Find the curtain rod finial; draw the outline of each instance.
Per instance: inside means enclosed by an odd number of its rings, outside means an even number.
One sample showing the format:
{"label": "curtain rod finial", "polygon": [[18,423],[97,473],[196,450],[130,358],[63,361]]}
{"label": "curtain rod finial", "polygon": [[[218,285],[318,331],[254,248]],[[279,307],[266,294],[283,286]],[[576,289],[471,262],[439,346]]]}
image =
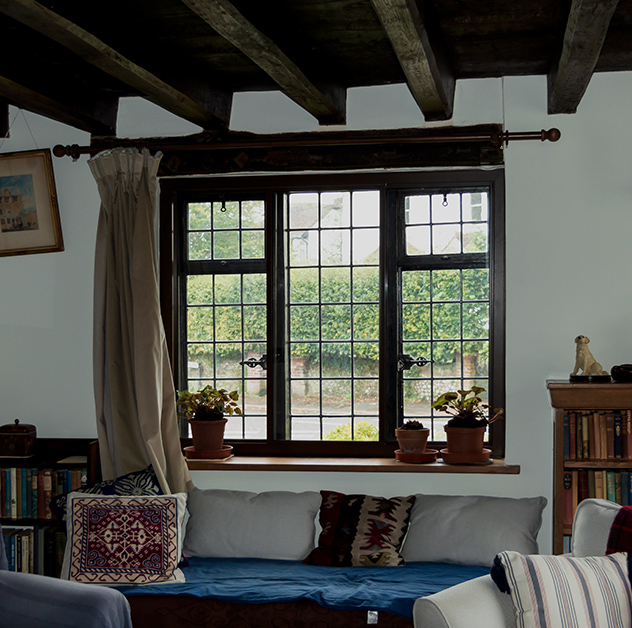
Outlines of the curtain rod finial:
{"label": "curtain rod finial", "polygon": [[556,142],[561,138],[561,133],[559,129],[555,128],[552,128],[547,131],[542,129],[541,133],[541,138],[543,142],[547,140],[552,142]]}

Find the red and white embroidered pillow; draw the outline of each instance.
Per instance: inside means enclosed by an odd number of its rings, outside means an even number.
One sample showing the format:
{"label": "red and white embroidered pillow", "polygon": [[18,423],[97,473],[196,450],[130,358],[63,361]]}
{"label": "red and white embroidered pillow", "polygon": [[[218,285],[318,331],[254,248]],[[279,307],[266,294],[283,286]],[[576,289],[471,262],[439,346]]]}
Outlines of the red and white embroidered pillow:
{"label": "red and white embroidered pillow", "polygon": [[184,581],[184,576],[178,567],[182,549],[182,525],[186,508],[186,494],[140,497],[87,495],[79,493],[71,493],[68,497],[67,541],[61,577],[78,582],[104,584],[144,584],[174,581]]}
{"label": "red and white embroidered pillow", "polygon": [[408,527],[411,510],[416,496],[386,498],[363,495],[347,495],[331,491],[321,491],[322,500],[319,519],[322,528],[317,547],[302,561],[307,564],[335,566],[403,566],[405,562],[399,551]]}

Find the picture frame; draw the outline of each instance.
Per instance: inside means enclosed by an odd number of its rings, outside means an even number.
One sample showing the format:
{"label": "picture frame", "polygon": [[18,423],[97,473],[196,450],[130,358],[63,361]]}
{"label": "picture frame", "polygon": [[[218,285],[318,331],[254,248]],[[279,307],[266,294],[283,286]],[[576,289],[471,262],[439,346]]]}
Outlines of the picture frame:
{"label": "picture frame", "polygon": [[64,250],[59,210],[50,149],[39,149],[35,150],[0,154],[0,256],[7,256],[55,252]]}

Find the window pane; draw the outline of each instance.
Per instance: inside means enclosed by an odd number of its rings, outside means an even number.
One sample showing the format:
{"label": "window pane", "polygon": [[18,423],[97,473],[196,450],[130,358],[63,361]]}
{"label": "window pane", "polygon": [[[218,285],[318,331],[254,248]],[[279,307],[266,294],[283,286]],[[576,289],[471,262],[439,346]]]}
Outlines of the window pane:
{"label": "window pane", "polygon": [[461,271],[457,269],[451,269],[449,270],[437,270],[432,273],[432,293],[434,301],[461,301]]}
{"label": "window pane", "polygon": [[353,231],[353,262],[356,264],[370,264],[374,265],[379,263],[379,229],[359,229]]}
{"label": "window pane", "polygon": [[240,257],[240,252],[239,231],[227,231],[225,232],[215,232],[213,239],[213,259],[236,259]]}
{"label": "window pane", "polygon": [[430,221],[430,197],[426,195],[421,196],[408,196],[404,199],[405,207],[405,224],[409,225],[414,224],[428,224]]}
{"label": "window pane", "polygon": [[414,226],[412,227],[406,227],[406,253],[409,255],[428,255],[431,249],[430,242],[430,227],[426,226]]}
{"label": "window pane", "polygon": [[489,300],[489,270],[485,268],[483,269],[465,269],[462,271],[463,285],[463,300]]}
{"label": "window pane", "polygon": [[461,327],[461,309],[458,303],[452,304],[434,304],[432,308],[433,321],[432,322],[433,338],[438,339],[452,339],[460,337]]}
{"label": "window pane", "polygon": [[430,305],[409,305],[403,304],[402,309],[403,333],[403,340],[421,340],[430,338]]}
{"label": "window pane", "polygon": [[265,225],[265,206],[264,202],[260,200],[254,201],[244,201],[242,204],[242,228],[251,229],[255,228],[259,229],[263,229]]}
{"label": "window pane", "polygon": [[321,265],[344,265],[349,264],[350,258],[350,234],[349,230],[330,230],[321,232]]}
{"label": "window pane", "polygon": [[351,343],[323,343],[322,350],[322,373],[324,377],[351,377]]}
{"label": "window pane", "polygon": [[188,258],[192,260],[197,260],[210,259],[211,255],[211,234],[207,232],[193,232],[189,234]]}
{"label": "window pane", "polygon": [[[367,384],[360,377],[377,377],[379,352],[379,229],[379,193],[375,191],[290,194],[287,206],[289,212],[287,233],[289,252],[288,269],[290,285],[287,309],[290,327],[292,365],[290,376],[290,419],[293,438],[337,440],[355,437],[355,415],[376,416],[378,401],[377,379]],[[307,421],[305,415],[314,416],[312,422]],[[338,416],[349,417],[341,422]]]}
{"label": "window pane", "polygon": [[264,233],[263,231],[242,231],[242,256],[244,259],[253,258],[263,258],[265,250]]}
{"label": "window pane", "polygon": [[448,225],[436,225],[432,227],[432,252],[436,255],[461,253],[461,237],[459,225],[450,224]]}
{"label": "window pane", "polygon": [[430,301],[430,271],[408,271],[402,273],[402,299],[404,302],[425,301]]}
{"label": "window pane", "polygon": [[457,222],[461,220],[460,205],[460,194],[436,194],[432,196],[432,223],[439,223]]}
{"label": "window pane", "polygon": [[352,196],[353,200],[353,227],[374,226],[379,226],[379,212],[380,208],[379,203],[379,192],[374,189],[369,191],[355,191]]}
{"label": "window pane", "polygon": [[[350,286],[350,271],[348,267],[346,268],[323,268],[321,271],[321,298],[322,302],[349,302],[351,293]],[[315,290],[315,299],[318,295],[317,290]]]}
{"label": "window pane", "polygon": [[211,209],[212,205],[209,203],[191,203],[188,207],[188,227],[190,231],[211,229]]}
{"label": "window pane", "polygon": [[213,230],[232,229],[238,229],[240,225],[240,203],[235,201],[226,201],[225,203],[219,202],[213,202]]}

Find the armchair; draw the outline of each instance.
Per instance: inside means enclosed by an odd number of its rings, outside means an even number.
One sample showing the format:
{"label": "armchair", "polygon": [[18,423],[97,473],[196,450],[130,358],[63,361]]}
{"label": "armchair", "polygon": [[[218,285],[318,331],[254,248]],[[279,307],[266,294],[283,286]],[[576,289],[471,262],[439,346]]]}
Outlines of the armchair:
{"label": "armchair", "polygon": [[[416,600],[413,612],[414,624],[416,628],[515,628],[516,617],[510,595],[501,592],[488,575],[467,581],[432,595]],[[605,555],[609,532],[620,506],[602,499],[586,499],[579,504],[576,510],[573,523],[572,556],[579,557]]]}
{"label": "armchair", "polygon": [[7,570],[7,561],[1,525],[0,528],[0,625],[4,628],[132,628],[132,624],[129,605],[125,597],[117,590],[96,585],[77,583],[39,575],[11,572]]}

